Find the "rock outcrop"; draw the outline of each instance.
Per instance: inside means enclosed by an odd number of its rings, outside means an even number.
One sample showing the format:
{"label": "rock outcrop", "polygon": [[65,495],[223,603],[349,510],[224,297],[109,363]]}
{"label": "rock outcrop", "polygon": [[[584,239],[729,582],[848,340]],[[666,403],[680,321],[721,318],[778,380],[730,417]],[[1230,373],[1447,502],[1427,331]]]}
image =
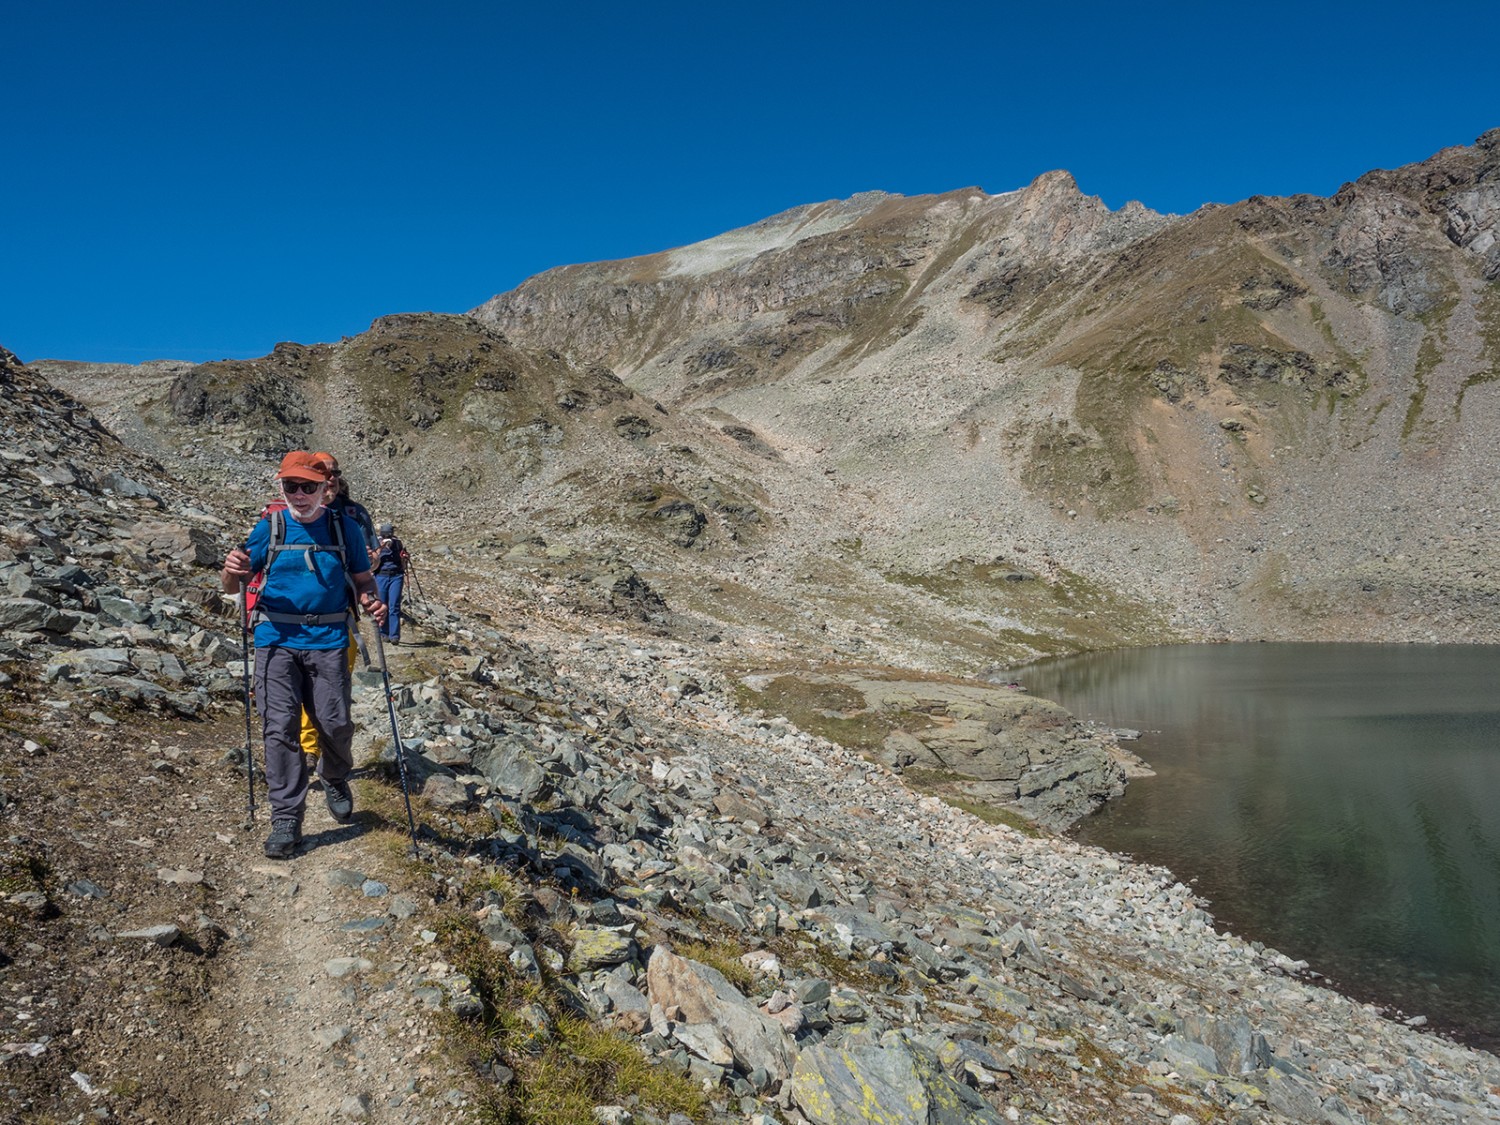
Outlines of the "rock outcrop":
{"label": "rock outcrop", "polygon": [[162,466],[125,448],[80,404],[65,396],[0,348],[0,442],[6,471],[0,478],[0,508],[6,514],[0,534],[0,580],[9,596],[0,599],[0,660],[31,661],[48,683],[84,686],[95,709],[119,702],[189,717],[203,713],[213,698],[239,694],[239,674],[227,666],[241,657],[237,630],[207,580],[222,560],[223,522],[208,512],[174,501],[183,491]]}

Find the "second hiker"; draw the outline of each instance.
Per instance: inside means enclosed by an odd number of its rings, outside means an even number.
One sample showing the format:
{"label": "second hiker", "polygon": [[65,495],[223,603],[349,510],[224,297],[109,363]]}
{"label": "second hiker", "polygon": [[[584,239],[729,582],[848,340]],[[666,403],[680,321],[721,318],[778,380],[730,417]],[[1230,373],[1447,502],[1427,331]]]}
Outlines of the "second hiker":
{"label": "second hiker", "polygon": [[394,644],[400,644],[400,612],[408,555],[401,540],[395,536],[394,524],[387,522],[379,526],[379,547],[373,566],[378,595],[387,608],[388,612],[386,623],[382,631],[384,638]]}
{"label": "second hiker", "polygon": [[327,470],[331,478],[327,506],[332,510],[350,515],[355,519],[365,536],[367,546],[373,548],[376,527],[367,508],[353,499],[348,481],[333,454],[326,452],[318,452],[313,455]]}
{"label": "second hiker", "polygon": [[388,615],[377,595],[364,534],[353,518],[326,510],[332,477],[324,461],[301,449],[284,456],[275,478],[287,504],[285,512],[273,512],[255,525],[245,545],[229,552],[220,578],[225,592],[238,593],[250,575],[263,570],[265,576],[253,618],[255,650],[255,694],[264,734],[265,771],[271,806],[272,829],[263,849],[270,858],[289,858],[300,841],[309,777],[299,740],[300,713],[304,707],[321,735],[320,770],[329,811],[342,824],[353,818],[353,798],[347,779],[352,767],[351,675],[346,657],[352,604],[355,600],[383,628]]}

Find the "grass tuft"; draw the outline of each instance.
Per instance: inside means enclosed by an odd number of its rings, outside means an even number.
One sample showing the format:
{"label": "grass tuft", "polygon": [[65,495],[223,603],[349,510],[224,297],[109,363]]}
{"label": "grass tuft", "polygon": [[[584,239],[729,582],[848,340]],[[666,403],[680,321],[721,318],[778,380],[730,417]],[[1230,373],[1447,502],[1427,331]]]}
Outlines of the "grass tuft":
{"label": "grass tuft", "polygon": [[742,992],[747,994],[755,987],[754,973],[739,960],[746,949],[729,939],[721,939],[710,942],[691,941],[675,943],[674,952],[683,957],[710,966],[718,971],[732,984]]}

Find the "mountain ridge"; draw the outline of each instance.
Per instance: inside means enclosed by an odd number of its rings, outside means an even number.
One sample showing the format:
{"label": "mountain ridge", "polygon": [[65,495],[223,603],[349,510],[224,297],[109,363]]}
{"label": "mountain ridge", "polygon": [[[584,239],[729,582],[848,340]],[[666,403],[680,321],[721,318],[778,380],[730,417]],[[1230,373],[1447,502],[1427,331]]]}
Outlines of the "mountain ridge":
{"label": "mountain ridge", "polygon": [[[1379,435],[1389,459],[1434,462],[1465,440],[1448,415],[1486,398],[1474,429],[1489,430],[1497,342],[1493,231],[1497,130],[1469,148],[1448,149],[1408,169],[1366,173],[1330,199],[1258,197],[1169,219],[1142,210],[1134,229],[1120,225],[1123,207],[1099,242],[1100,212],[1064,173],[1048,173],[1013,198],[1004,232],[956,231],[935,248],[918,222],[885,233],[911,254],[851,253],[849,235],[822,236],[817,257],[802,263],[784,249],[685,294],[615,277],[606,263],[591,267],[590,282],[557,287],[546,274],[473,310],[513,338],[595,356],[667,405],[725,411],[768,435],[788,456],[807,448],[862,450],[883,439],[898,449],[889,459],[920,462],[926,442],[904,419],[932,417],[931,429],[985,431],[985,405],[1038,390],[1046,418],[1015,409],[989,411],[990,428],[1020,443],[1005,475],[1062,510],[1139,520],[1176,507],[1181,530],[1204,557],[1253,510],[1299,487],[1273,460],[1276,447],[1309,446],[1315,461],[1351,460],[1368,474],[1370,458],[1340,457]],[[1172,430],[1168,457],[1153,457],[1140,438],[1155,417]],[[1428,481],[1419,500],[1392,496],[1396,510],[1432,509],[1448,484]],[[1235,636],[1261,613],[1219,602],[1213,609]],[[961,471],[927,489],[955,495],[976,491]],[[1478,476],[1475,460],[1453,455],[1457,478]],[[1202,480],[1217,474],[1234,490],[1203,495]],[[1304,509],[1277,531],[1313,525],[1313,511]],[[900,412],[896,426],[871,425],[892,407]],[[816,389],[853,378],[852,394]],[[1380,560],[1349,560],[1342,570],[1368,570]],[[1372,532],[1377,513],[1364,512],[1358,536]],[[1248,552],[1263,536],[1234,535]],[[1226,569],[1231,560],[1206,556],[1210,569]],[[759,295],[780,274],[794,281]],[[1230,574],[1238,586],[1258,576]]]}
{"label": "mountain ridge", "polygon": [[[795,652],[967,673],[1056,651],[1193,638],[1500,640],[1499,548],[1488,518],[1500,505],[1484,449],[1499,424],[1500,287],[1494,281],[1498,130],[1403,169],[1366,172],[1331,197],[1258,197],[1167,217],[1131,203],[1113,212],[1059,171],[1002,196],[967,190],[909,198],[876,192],[797,208],[691,246],[617,262],[558,267],[462,315],[403,314],[337,344],[285,345],[261,360],[180,371],[166,400],[206,381],[236,393],[297,399],[305,420],[272,426],[191,418],[201,437],[255,446],[348,444],[359,481],[389,497],[395,514],[472,543],[477,519],[501,531],[629,558],[672,603],[705,615],[702,631],[764,627],[711,588],[753,589]],[[39,365],[124,427],[150,380],[116,369]],[[1046,598],[982,579],[995,568],[1039,573]],[[1096,594],[1092,608],[1067,620],[1062,590],[1081,581]],[[835,582],[788,583],[787,574],[837,575]],[[170,401],[139,404],[165,419]]]}

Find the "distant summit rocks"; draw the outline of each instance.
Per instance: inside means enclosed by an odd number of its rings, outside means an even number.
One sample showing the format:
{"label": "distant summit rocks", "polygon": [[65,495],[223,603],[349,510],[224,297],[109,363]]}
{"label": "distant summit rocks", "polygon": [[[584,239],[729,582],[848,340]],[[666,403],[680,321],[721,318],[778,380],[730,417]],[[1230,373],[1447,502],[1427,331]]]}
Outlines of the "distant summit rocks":
{"label": "distant summit rocks", "polygon": [[564,267],[538,276],[511,293],[501,294],[473,311],[478,320],[536,342],[573,350],[628,351],[641,341],[615,331],[622,323],[664,319],[683,328],[724,318],[741,322],[779,311],[791,318],[854,319],[858,309],[907,290],[911,272],[951,239],[983,240],[980,255],[1021,255],[1029,263],[1067,261],[1093,250],[1120,245],[1155,229],[1166,220],[1135,202],[1113,213],[1096,197],[1084,197],[1070,173],[1057,171],[1043,174],[1024,190],[991,197],[977,188],[911,198],[879,192],[862,193],[845,200],[798,207],[741,229],[686,247],[623,262]]}
{"label": "distant summit rocks", "polygon": [[1329,264],[1347,270],[1350,287],[1356,294],[1377,290],[1387,309],[1424,315],[1451,297],[1438,262],[1450,244],[1479,259],[1485,281],[1500,280],[1500,251],[1496,228],[1500,207],[1500,132],[1500,128],[1484,134],[1472,148],[1448,148],[1422,163],[1393,171],[1373,171],[1346,185],[1330,200],[1340,215]]}
{"label": "distant summit rocks", "polygon": [[1097,197],[1083,195],[1072,175],[1064,170],[1044,173],[1019,194],[1019,211],[1010,224],[1011,234],[1008,240],[1030,257],[1069,260],[1091,252],[1125,244],[1162,226],[1168,220],[1135,201],[1114,213]]}

